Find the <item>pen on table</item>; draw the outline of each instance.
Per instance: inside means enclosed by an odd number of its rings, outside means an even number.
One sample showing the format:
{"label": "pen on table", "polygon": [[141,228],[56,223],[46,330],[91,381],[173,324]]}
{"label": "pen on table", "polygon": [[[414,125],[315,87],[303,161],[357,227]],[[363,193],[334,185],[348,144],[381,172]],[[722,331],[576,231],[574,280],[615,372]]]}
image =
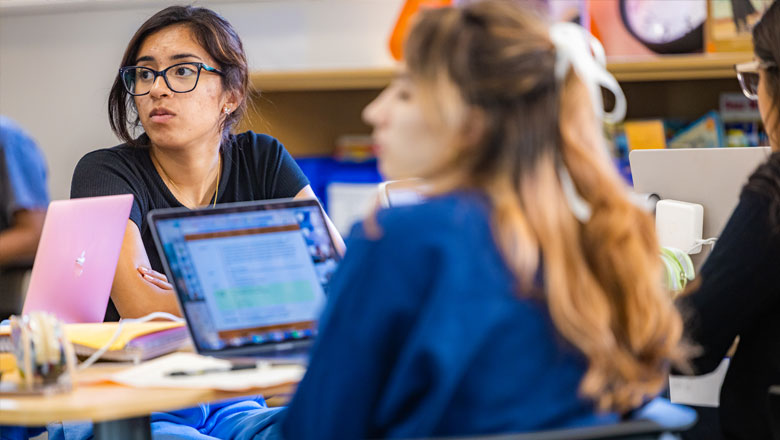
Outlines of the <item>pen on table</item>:
{"label": "pen on table", "polygon": [[246,363],[234,364],[226,368],[222,367],[208,368],[197,370],[180,370],[168,372],[164,375],[171,377],[184,377],[197,376],[206,374],[227,372],[240,370],[257,369],[263,370],[266,369],[279,366],[300,366],[304,365],[300,361],[292,360],[262,360],[255,363]]}
{"label": "pen on table", "polygon": [[182,370],[174,371],[166,373],[167,376],[177,377],[192,376],[196,376],[213,373],[218,373],[234,371],[240,370],[255,369],[259,366],[256,364],[237,364],[231,366],[227,368],[222,367],[201,369],[199,370]]}

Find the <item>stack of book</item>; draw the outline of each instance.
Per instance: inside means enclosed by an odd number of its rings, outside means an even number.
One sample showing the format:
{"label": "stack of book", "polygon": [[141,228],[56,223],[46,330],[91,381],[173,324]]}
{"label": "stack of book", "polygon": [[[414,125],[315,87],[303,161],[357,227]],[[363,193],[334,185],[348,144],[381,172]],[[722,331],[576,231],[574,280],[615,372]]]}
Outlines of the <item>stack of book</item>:
{"label": "stack of book", "polygon": [[[190,340],[184,323],[168,322],[146,322],[144,323],[125,323],[118,338],[100,358],[106,360],[138,362],[172,352],[180,348]],[[86,357],[92,354],[109,342],[116,332],[119,323],[115,322],[103,323],[65,324],[65,333],[73,345],[75,353],[81,357]],[[9,352],[13,350],[10,334],[10,326],[0,326],[0,353]]]}

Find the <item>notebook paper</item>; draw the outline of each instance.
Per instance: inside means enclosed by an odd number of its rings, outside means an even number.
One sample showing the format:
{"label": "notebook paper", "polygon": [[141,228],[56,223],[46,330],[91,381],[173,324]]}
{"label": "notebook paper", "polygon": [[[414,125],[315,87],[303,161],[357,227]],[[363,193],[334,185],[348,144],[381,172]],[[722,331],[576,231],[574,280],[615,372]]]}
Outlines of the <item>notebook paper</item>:
{"label": "notebook paper", "polygon": [[298,365],[290,365],[266,367],[261,367],[254,369],[231,371],[190,376],[169,376],[169,373],[176,371],[193,371],[211,369],[228,369],[231,365],[230,361],[189,353],[177,352],[144,363],[138,366],[127,369],[113,375],[111,381],[130,386],[142,388],[148,387],[157,388],[189,388],[212,389],[231,391],[271,387],[300,381],[305,372],[305,367]]}

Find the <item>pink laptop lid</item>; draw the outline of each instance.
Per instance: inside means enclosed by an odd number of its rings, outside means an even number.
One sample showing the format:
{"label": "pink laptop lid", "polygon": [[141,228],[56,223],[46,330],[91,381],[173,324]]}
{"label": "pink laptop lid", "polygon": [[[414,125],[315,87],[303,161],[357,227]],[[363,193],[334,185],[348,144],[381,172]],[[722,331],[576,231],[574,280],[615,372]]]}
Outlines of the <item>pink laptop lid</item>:
{"label": "pink laptop lid", "polygon": [[123,195],[54,201],[48,206],[41,238],[37,251],[22,313],[41,310],[51,312],[66,323],[102,322],[104,317],[133,198],[130,194]]}

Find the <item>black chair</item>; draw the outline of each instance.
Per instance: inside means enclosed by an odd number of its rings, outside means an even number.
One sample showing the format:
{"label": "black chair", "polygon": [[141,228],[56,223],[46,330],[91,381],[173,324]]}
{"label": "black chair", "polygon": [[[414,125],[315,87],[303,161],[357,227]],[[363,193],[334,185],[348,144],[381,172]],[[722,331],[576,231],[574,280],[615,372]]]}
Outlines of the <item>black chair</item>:
{"label": "black chair", "polygon": [[677,435],[694,425],[695,419],[692,423],[681,426],[665,426],[650,420],[632,420],[610,425],[593,427],[565,429],[532,433],[486,437],[480,437],[492,440],[589,440],[595,439],[624,440],[673,440],[681,438]]}
{"label": "black chair", "polygon": [[774,439],[780,440],[780,385],[775,385],[768,388],[768,402],[770,417],[770,427],[771,427]]}
{"label": "black chair", "polygon": [[7,318],[13,314],[21,314],[25,294],[24,289],[24,281],[32,266],[31,262],[0,266],[0,321]]}
{"label": "black chair", "polygon": [[592,440],[596,439],[613,440],[669,440],[680,439],[679,434],[691,428],[695,423],[697,419],[696,411],[687,407],[673,404],[662,398],[657,398],[636,413],[635,418],[615,424],[580,428],[571,428],[519,434],[506,434],[483,436],[450,438],[447,440],[474,440],[478,439],[491,440]]}

